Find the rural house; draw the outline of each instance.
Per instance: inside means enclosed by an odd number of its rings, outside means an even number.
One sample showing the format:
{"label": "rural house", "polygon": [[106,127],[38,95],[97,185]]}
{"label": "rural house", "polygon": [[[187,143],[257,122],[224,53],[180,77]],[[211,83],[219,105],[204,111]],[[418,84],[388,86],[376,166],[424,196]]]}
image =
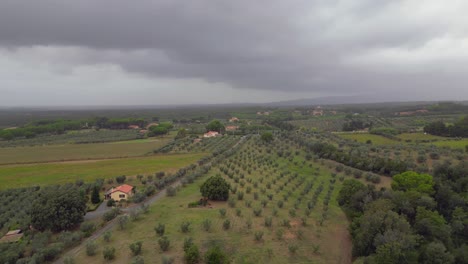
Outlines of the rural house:
{"label": "rural house", "polygon": [[134,187],[130,185],[126,184],[124,184],[115,188],[111,188],[105,195],[105,199],[112,199],[116,201],[119,201],[123,199],[127,199],[131,197],[133,195],[134,191]]}
{"label": "rural house", "polygon": [[221,135],[216,131],[210,131],[206,133],[205,133],[203,137],[206,138],[214,137],[219,136]]}

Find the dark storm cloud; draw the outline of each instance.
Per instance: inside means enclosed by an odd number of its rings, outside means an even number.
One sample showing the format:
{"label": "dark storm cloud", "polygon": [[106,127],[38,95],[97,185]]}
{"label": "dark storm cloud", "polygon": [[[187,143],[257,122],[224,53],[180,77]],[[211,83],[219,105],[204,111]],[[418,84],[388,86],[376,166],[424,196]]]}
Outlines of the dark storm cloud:
{"label": "dark storm cloud", "polygon": [[[463,8],[468,6],[461,1],[456,1],[441,9],[437,1],[379,1],[372,0],[350,1],[327,0],[209,1],[161,0],[157,1],[97,0],[64,1],[60,0],[16,0],[0,2],[0,45],[11,49],[36,46],[69,47],[75,48],[75,54],[67,56],[58,55],[54,60],[75,64],[109,63],[119,65],[126,71],[156,78],[200,78],[210,82],[221,82],[239,88],[292,91],[325,91],[333,94],[346,93],[377,92],[390,89],[404,91],[410,88],[431,91],[437,89],[449,79],[449,88],[456,92],[461,92],[467,77],[460,71],[451,72],[452,54],[445,52],[455,46],[464,51],[468,46],[466,42],[467,30],[463,26]],[[460,61],[462,66],[468,66],[465,52]],[[404,54],[409,50],[415,51],[408,56]]]}

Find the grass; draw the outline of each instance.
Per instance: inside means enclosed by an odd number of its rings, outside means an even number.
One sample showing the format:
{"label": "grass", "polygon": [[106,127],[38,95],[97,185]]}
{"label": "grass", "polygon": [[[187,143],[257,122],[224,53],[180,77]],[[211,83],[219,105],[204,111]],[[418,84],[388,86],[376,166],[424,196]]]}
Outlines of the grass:
{"label": "grass", "polygon": [[76,144],[54,145],[24,147],[4,148],[0,148],[0,164],[29,163],[41,162],[60,161],[95,159],[117,158],[141,156],[151,152],[155,149],[162,147],[173,138],[168,136],[161,138],[125,141],[109,143]]}
{"label": "grass", "polygon": [[202,158],[205,154],[201,153],[195,154],[159,155],[154,156],[131,158],[91,161],[68,162],[35,164],[15,165],[6,165],[0,166],[0,189],[24,187],[37,185],[60,184],[71,182],[75,182],[78,178],[88,182],[99,178],[108,178],[120,175],[152,174],[158,171],[171,171],[192,163]]}
{"label": "grass", "polygon": [[428,143],[429,144],[434,145],[438,147],[448,147],[452,148],[465,149],[465,148],[468,144],[468,139],[462,139],[460,140],[450,140],[440,141]]}
{"label": "grass", "polygon": [[366,140],[371,140],[373,145],[393,145],[400,144],[402,143],[395,140],[394,140],[378,135],[366,133],[336,133],[341,137],[347,139],[354,140],[361,143],[365,143],[368,141]]}
{"label": "grass", "polygon": [[[132,223],[124,230],[113,229],[113,238],[108,244],[98,237],[99,251],[95,257],[87,257],[83,249],[75,258],[76,263],[103,263],[102,249],[109,245],[116,248],[117,255],[113,263],[130,263],[131,255],[128,245],[136,241],[143,241],[142,255],[146,263],[159,263],[163,255],[174,257],[176,263],[183,263],[183,252],[182,248],[185,238],[192,237],[203,254],[208,249],[210,244],[222,244],[234,263],[347,263],[351,261],[351,247],[347,228],[348,222],[344,214],[337,204],[336,199],[341,183],[336,182],[330,201],[327,218],[323,224],[318,224],[323,212],[323,200],[330,185],[331,174],[325,167],[315,163],[311,167],[309,162],[302,164],[304,153],[302,152],[291,161],[273,156],[256,153],[257,157],[267,157],[278,163],[282,171],[296,172],[308,181],[315,181],[315,186],[298,208],[296,217],[291,217],[289,212],[303,188],[298,179],[290,181],[285,178],[280,179],[264,194],[260,192],[260,199],[254,201],[253,193],[264,188],[280,175],[272,166],[255,169],[250,174],[238,167],[245,176],[245,187],[235,183],[233,179],[226,178],[232,185],[236,184],[239,191],[244,191],[243,201],[236,201],[236,208],[229,207],[227,202],[210,202],[210,207],[188,208],[189,203],[200,199],[199,186],[209,176],[220,172],[216,166],[206,175],[177,192],[176,196],[163,198],[151,206],[150,213]],[[325,188],[319,196],[318,201],[305,226],[301,226],[301,218],[304,214],[306,200],[309,200],[320,182]],[[162,253],[157,242],[159,238],[154,232],[154,228],[159,222],[166,225],[165,235],[170,239],[171,245],[169,251]],[[268,193],[272,193],[287,182],[289,182],[282,192],[274,194],[273,200],[268,202],[267,206],[262,208],[262,217],[254,217],[253,209],[261,206],[261,201],[266,199]],[[277,203],[290,189],[292,193],[282,208],[276,208]],[[191,221],[191,230],[187,233],[180,232],[180,224],[185,221]],[[277,216],[273,216],[271,227],[265,227],[265,218],[273,215],[275,209]],[[206,218],[211,220],[211,229],[207,232],[202,226]],[[259,185],[250,194],[245,191],[247,187],[252,187],[255,181]],[[289,219],[291,224],[290,228],[281,226],[282,219]],[[231,226],[227,231],[223,227],[223,221],[230,219]],[[263,232],[263,238],[257,242],[254,236],[255,232]],[[289,253],[288,244],[298,248],[295,253]],[[219,211],[223,207],[227,212],[226,217],[221,217]],[[246,200],[252,201],[252,208],[248,208],[245,204]],[[280,240],[277,234],[280,229],[284,232]],[[247,228],[248,218],[252,221],[251,229]],[[318,248],[317,253],[311,250],[312,244]],[[233,163],[229,159],[222,166]],[[237,209],[241,210],[243,214],[237,215]],[[252,178],[252,183],[247,182],[246,178]],[[231,193],[231,197],[237,198],[237,195]],[[264,178],[261,184],[259,178]]]}
{"label": "grass", "polygon": [[423,133],[403,133],[398,135],[397,136],[397,137],[403,140],[410,140],[414,141],[419,140],[439,140],[448,139],[446,138]]}

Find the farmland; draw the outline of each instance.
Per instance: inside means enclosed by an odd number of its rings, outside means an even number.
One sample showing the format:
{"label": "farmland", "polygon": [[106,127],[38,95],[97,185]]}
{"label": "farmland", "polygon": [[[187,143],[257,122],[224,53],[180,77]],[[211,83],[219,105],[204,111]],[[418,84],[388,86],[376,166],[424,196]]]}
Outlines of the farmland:
{"label": "farmland", "polygon": [[372,144],[379,145],[392,145],[401,144],[398,141],[384,137],[383,136],[366,133],[340,133],[336,134],[343,138],[353,140],[361,143],[365,143],[369,140],[370,140]]}
{"label": "farmland", "polygon": [[191,164],[206,155],[202,153],[197,153],[193,154],[159,155],[144,157],[102,160],[88,160],[76,162],[63,162],[39,164],[5,165],[0,166],[0,179],[2,183],[0,189],[14,188],[41,185],[72,183],[79,179],[86,181],[92,181],[99,178],[109,178],[121,175],[132,175],[154,173],[157,171],[173,171],[179,168]]}
{"label": "farmland", "polygon": [[[15,228],[27,229],[38,221],[30,212],[55,212],[51,210],[33,210],[43,205],[35,203],[37,197],[59,196],[72,192],[85,203],[89,211],[99,206],[105,192],[116,185],[126,183],[136,187],[136,194],[122,201],[108,201],[95,212],[88,212],[85,218],[65,229],[28,230],[18,244],[0,244],[0,262],[24,262],[49,263],[58,259],[67,263],[188,263],[185,246],[192,243],[200,253],[199,263],[206,263],[202,256],[217,247],[234,263],[386,263],[385,247],[389,245],[381,237],[391,241],[394,228],[399,235],[398,241],[413,241],[407,249],[392,243],[407,258],[416,263],[424,258],[434,246],[442,247],[449,256],[444,263],[462,263],[465,240],[462,228],[466,220],[466,172],[468,157],[465,152],[466,139],[435,136],[421,133],[425,120],[437,120],[436,116],[395,117],[393,113],[380,114],[378,110],[347,110],[327,111],[325,116],[313,117],[304,109],[249,109],[212,114],[224,117],[237,115],[242,120],[235,122],[239,129],[210,138],[202,137],[211,118],[202,116],[162,122],[168,125],[163,137],[146,134],[135,137],[134,131],[105,129],[99,131],[86,129],[59,134],[41,134],[34,138],[20,137],[13,140],[0,140],[0,195],[2,202],[0,216],[0,229],[2,233]],[[204,206],[200,186],[214,175],[230,184],[228,201],[208,200]],[[431,219],[439,219],[442,226],[437,233],[428,233],[421,227]],[[410,177],[423,183],[405,187],[401,177]],[[136,253],[129,249],[140,243],[143,249]],[[113,260],[103,260],[112,249]],[[349,128],[367,132],[340,132]],[[91,140],[86,144],[78,144],[80,139]],[[227,126],[233,124],[225,119],[220,122]],[[406,124],[392,125],[395,120]],[[257,114],[268,110],[269,115]],[[120,209],[107,208],[106,204]]]}
{"label": "farmland", "polygon": [[78,160],[97,159],[118,158],[143,156],[167,144],[172,138],[170,135],[162,138],[139,140],[124,141],[108,143],[78,144],[51,145],[26,147],[0,148],[0,164],[31,163],[44,162],[71,161]]}
{"label": "farmland", "polygon": [[[160,260],[164,256],[175,259],[176,264],[183,262],[183,240],[191,236],[194,242],[204,252],[213,244],[220,244],[233,258],[232,263],[286,263],[290,262],[303,263],[350,263],[351,248],[346,228],[347,218],[337,205],[336,198],[340,185],[339,176],[330,173],[327,168],[319,164],[306,161],[302,152],[288,158],[280,158],[274,154],[268,154],[266,146],[257,145],[259,137],[249,141],[232,157],[215,167],[203,177],[181,189],[174,197],[167,197],[151,207],[149,214],[130,224],[123,230],[117,229],[112,230],[112,240],[108,243],[98,238],[97,243],[100,250],[107,246],[115,247],[118,253],[115,263],[130,263],[131,255],[127,245],[135,241],[143,241],[142,257],[149,263]],[[203,181],[215,174],[222,174],[231,184],[231,197],[228,202],[210,202],[210,206],[205,207],[187,208],[188,204],[200,199],[199,187]],[[159,223],[165,224],[165,234],[171,242],[169,250],[165,252],[159,250],[158,237],[152,229]],[[99,256],[89,257],[83,250],[73,257],[80,263],[102,263]],[[181,232],[180,227],[183,222],[190,222],[189,232]],[[225,209],[225,216],[219,213]],[[250,166],[242,165],[242,160]],[[225,227],[228,220],[229,228]]]}

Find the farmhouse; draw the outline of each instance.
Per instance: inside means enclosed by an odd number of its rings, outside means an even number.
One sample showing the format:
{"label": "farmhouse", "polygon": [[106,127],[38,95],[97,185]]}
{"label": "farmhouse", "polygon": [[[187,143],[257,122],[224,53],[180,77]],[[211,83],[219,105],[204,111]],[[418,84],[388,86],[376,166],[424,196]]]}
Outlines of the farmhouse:
{"label": "farmhouse", "polygon": [[238,122],[239,120],[239,118],[235,117],[233,117],[229,119],[229,122]]}
{"label": "farmhouse", "polygon": [[209,138],[219,136],[221,135],[216,131],[210,131],[206,133],[205,133],[203,137],[205,138]]}
{"label": "farmhouse", "polygon": [[119,201],[123,199],[127,199],[131,197],[133,195],[134,191],[134,187],[130,185],[126,184],[122,185],[121,185],[115,188],[111,188],[107,193],[106,191],[105,198],[108,199],[112,199],[116,201]]}
{"label": "farmhouse", "polygon": [[139,129],[141,128],[137,125],[130,125],[129,124],[128,129]]}
{"label": "farmhouse", "polygon": [[0,243],[11,243],[18,242],[21,238],[23,235],[22,231],[19,229],[17,230],[13,230],[8,232],[0,239]]}
{"label": "farmhouse", "polygon": [[227,126],[225,127],[226,131],[235,131],[240,127],[236,126]]}

